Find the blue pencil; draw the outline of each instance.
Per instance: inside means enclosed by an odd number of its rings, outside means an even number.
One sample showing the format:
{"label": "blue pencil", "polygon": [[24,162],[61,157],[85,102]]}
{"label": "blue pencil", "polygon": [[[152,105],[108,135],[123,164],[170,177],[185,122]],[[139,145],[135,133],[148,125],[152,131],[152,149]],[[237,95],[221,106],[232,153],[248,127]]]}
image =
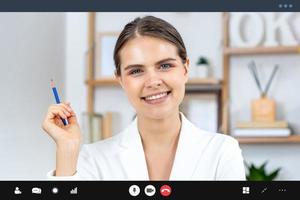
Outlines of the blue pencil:
{"label": "blue pencil", "polygon": [[[60,100],[57,90],[54,83],[53,79],[51,79],[51,86],[55,99],[55,100],[57,104],[61,103]],[[68,123],[66,119],[61,118],[64,125],[67,125]]]}

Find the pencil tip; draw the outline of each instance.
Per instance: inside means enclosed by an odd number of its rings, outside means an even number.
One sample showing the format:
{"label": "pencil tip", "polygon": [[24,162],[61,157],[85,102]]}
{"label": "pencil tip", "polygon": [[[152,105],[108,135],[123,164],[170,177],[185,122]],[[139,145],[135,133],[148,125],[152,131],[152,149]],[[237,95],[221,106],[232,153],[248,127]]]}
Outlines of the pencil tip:
{"label": "pencil tip", "polygon": [[52,88],[55,87],[53,79],[51,79],[51,86]]}

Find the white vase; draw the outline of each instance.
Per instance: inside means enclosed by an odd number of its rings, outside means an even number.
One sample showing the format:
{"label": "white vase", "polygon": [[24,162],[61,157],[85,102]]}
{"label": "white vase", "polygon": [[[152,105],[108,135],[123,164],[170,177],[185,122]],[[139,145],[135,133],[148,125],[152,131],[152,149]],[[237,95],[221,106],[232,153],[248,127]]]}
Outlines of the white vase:
{"label": "white vase", "polygon": [[203,65],[196,65],[195,68],[195,78],[207,78],[208,76],[208,70],[209,66],[207,65],[201,64]]}

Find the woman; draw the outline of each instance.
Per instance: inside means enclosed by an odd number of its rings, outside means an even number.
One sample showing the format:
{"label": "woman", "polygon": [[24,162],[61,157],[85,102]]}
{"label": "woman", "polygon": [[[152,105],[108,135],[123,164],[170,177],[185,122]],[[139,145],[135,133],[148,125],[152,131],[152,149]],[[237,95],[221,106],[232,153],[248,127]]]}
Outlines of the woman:
{"label": "woman", "polygon": [[[63,179],[90,179],[113,180],[245,180],[243,160],[237,141],[229,136],[199,130],[180,113],[179,106],[183,99],[185,91],[185,84],[188,80],[189,62],[184,44],[180,35],[172,25],[161,19],[151,16],[138,18],[126,25],[118,38],[114,52],[116,71],[115,75],[128,97],[130,102],[135,109],[137,116],[128,128],[109,139],[91,144],[84,145],[79,153],[81,141],[81,132],[74,113],[69,103],[64,103],[50,106],[45,120],[42,127],[55,141],[57,146],[56,169],[48,173],[48,178]],[[61,118],[69,120],[69,125],[63,126]]]}

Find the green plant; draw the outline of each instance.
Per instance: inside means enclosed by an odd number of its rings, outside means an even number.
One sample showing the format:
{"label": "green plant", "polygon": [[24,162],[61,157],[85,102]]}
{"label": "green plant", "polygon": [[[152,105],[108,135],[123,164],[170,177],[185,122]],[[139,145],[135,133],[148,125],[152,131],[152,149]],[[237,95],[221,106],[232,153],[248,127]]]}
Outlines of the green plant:
{"label": "green plant", "polygon": [[267,164],[267,161],[262,164],[262,165],[258,167],[253,164],[253,163],[249,166],[250,165],[245,162],[245,164],[248,170],[248,174],[246,176],[247,180],[250,181],[271,181],[275,179],[278,175],[278,174],[281,169],[282,168],[278,168],[269,173],[267,173],[265,168]]}
{"label": "green plant", "polygon": [[197,62],[197,65],[208,65],[208,59],[206,57],[200,56]]}

